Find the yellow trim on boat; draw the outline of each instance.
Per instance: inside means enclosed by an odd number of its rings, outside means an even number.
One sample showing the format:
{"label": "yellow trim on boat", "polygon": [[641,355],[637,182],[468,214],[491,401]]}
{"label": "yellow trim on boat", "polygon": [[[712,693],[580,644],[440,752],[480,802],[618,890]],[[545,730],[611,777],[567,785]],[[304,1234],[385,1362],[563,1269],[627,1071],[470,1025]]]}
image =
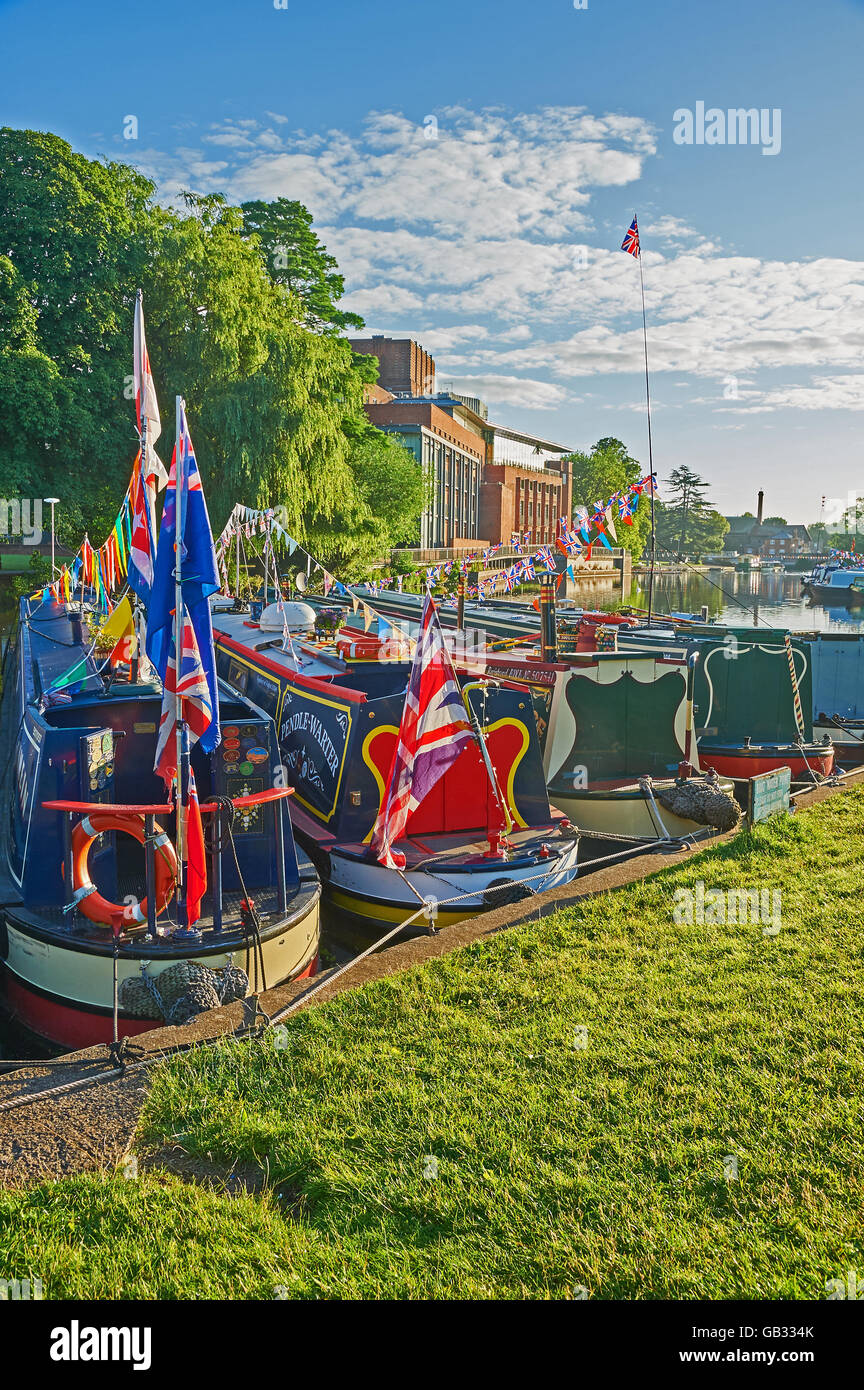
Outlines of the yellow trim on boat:
{"label": "yellow trim on boat", "polygon": [[[421,904],[401,904],[387,905],[371,901],[345,890],[328,885],[327,894],[329,902],[334,906],[342,908],[356,915],[386,924],[394,924],[411,916]],[[452,925],[476,913],[478,909],[476,905],[462,910],[455,909],[439,909],[437,917],[437,926]]]}
{"label": "yellow trim on boat", "polygon": [[385,732],[395,733],[398,740],[399,727],[392,725],[381,725],[369,731],[363,742],[361,752],[364,763],[368,766],[372,773],[378,788],[379,796],[378,808],[373,819],[373,824],[361,843],[365,844],[371,842],[375,826],[382,807],[385,790],[385,785],[377,767],[368,755],[371,744],[374,738]]}

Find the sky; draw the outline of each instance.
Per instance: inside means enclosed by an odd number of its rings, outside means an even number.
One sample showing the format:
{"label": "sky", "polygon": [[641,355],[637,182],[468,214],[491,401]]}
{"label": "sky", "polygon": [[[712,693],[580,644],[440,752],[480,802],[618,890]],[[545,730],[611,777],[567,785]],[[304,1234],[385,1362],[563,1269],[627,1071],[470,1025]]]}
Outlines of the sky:
{"label": "sky", "polygon": [[[438,384],[486,399],[491,419],[578,449],[613,434],[648,464],[639,263],[618,249],[635,210],[642,235],[655,467],[661,480],[685,464],[710,481],[710,500],[726,514],[756,509],[756,490],[765,491],[765,514],[802,522],[833,518],[864,486],[864,262],[861,258],[862,168],[859,128],[864,0],[723,0],[695,5],[689,0],[440,0],[422,6],[383,0],[153,0],[132,8],[107,0],[0,0],[0,125],[54,131],[88,156],[127,160],[151,176],[167,202],[182,189],[223,192],[231,199],[290,197],[305,202],[346,280],[345,306],[364,316],[368,331],[417,338],[437,359]],[[759,114],[744,130],[727,113],[741,109]]]}

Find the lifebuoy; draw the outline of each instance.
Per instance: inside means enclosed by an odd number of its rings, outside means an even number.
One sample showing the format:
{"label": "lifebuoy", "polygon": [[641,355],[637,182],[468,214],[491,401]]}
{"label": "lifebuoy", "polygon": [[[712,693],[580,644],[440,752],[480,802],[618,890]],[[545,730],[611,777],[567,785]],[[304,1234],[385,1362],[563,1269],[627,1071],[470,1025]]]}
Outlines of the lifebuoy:
{"label": "lifebuoy", "polygon": [[[108,810],[91,812],[75,825],[71,839],[73,888],[77,905],[82,914],[90,920],[119,931],[124,924],[145,922],[147,918],[147,899],[140,903],[113,904],[98,893],[90,878],[88,860],[91,847],[98,835],[111,830],[130,834],[143,845],[146,839],[144,817],[136,814],[123,814]],[[155,824],[155,887],[157,916],[162,912],[173,895],[179,877],[176,853],[169,838],[160,825]]]}

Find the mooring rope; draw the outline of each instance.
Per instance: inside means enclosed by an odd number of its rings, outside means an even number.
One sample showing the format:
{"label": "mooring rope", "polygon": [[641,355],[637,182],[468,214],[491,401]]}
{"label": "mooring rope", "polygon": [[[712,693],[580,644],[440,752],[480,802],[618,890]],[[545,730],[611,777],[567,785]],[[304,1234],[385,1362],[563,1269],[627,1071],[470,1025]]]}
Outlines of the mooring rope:
{"label": "mooring rope", "polygon": [[788,661],[793,692],[793,699],[795,718],[800,741],[803,743],[805,736],[805,726],[800,696],[797,676],[795,670],[794,656],[790,635],[787,631],[784,635],[784,642]]}

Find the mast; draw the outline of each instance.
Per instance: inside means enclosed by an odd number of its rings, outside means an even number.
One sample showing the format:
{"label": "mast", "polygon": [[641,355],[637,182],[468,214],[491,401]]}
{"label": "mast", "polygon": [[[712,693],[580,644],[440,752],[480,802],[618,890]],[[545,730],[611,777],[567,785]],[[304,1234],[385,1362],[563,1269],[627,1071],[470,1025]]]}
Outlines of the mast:
{"label": "mast", "polygon": [[240,599],[240,521],[238,516],[236,522],[236,541],[235,554],[236,558],[235,565],[235,602],[239,608]]}
{"label": "mast", "polygon": [[[143,363],[141,388],[142,406],[138,431],[139,435],[139,484],[141,500],[145,510],[145,518],[150,524],[150,532],[152,544],[152,559],[155,563],[156,540],[155,529],[155,509],[151,509],[149,491],[147,486],[146,467],[148,440],[147,416],[143,409]],[[133,591],[138,652],[145,655],[144,671],[146,676],[147,669],[145,649],[146,639],[146,614],[137,594]],[[136,297],[142,325],[143,323],[143,291],[139,286]],[[138,372],[137,353],[133,351],[133,368]],[[133,342],[137,345],[137,332]]]}
{"label": "mast", "polygon": [[[647,417],[649,461],[651,524],[651,555],[649,577],[648,608],[648,626],[650,627],[652,619],[655,563],[656,557],[656,537],[653,456],[647,336],[647,327],[644,282],[642,245],[640,231],[638,245],[638,258],[640,274],[641,304],[642,308]],[[634,222],[637,217],[634,211]]]}
{"label": "mast", "polygon": [[184,527],[183,506],[185,483],[185,458],[181,443],[181,421],[185,406],[182,397],[178,395],[175,399],[175,605],[174,628],[176,756],[177,768],[177,792],[176,796],[177,822],[176,844],[180,875],[178,906],[181,927],[187,926],[185,897],[186,877],[186,804],[187,782],[185,775],[185,727],[182,717],[182,699],[179,691],[184,618],[182,577],[183,531]]}

